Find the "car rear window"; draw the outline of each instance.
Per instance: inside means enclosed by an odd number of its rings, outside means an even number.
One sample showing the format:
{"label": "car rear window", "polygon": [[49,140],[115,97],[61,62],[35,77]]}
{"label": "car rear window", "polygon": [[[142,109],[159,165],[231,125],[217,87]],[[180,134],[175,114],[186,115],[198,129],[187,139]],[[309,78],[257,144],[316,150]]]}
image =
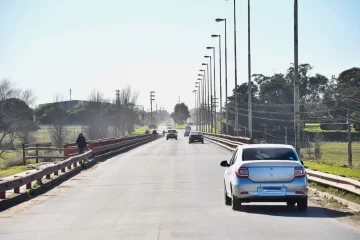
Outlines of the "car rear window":
{"label": "car rear window", "polygon": [[191,135],[202,135],[202,133],[200,132],[191,132]]}
{"label": "car rear window", "polygon": [[248,149],[243,149],[243,154],[242,159],[243,161],[262,160],[287,160],[294,161],[298,160],[296,155],[292,149],[286,148],[246,148]]}
{"label": "car rear window", "polygon": [[168,130],[168,133],[175,133],[177,131],[175,130]]}

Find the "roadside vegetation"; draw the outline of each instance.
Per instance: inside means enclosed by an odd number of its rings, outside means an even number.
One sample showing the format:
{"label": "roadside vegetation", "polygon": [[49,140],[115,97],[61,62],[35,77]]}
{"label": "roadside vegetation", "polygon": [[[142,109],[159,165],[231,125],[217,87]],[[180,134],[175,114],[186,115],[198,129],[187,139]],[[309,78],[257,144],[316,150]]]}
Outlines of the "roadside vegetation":
{"label": "roadside vegetation", "polygon": [[325,142],[320,144],[320,156],[315,155],[316,149],[315,144],[309,148],[303,148],[301,154],[306,166],[311,169],[336,175],[352,178],[360,181],[360,142],[352,142],[352,154],[353,166],[351,167],[348,166],[347,142]]}
{"label": "roadside vegetation", "polygon": [[326,192],[338,197],[342,198],[349,201],[359,204],[360,204],[360,196],[357,195],[352,193],[347,192],[343,190],[331,187],[326,186],[315,182],[309,182],[309,186],[314,188],[322,192]]}

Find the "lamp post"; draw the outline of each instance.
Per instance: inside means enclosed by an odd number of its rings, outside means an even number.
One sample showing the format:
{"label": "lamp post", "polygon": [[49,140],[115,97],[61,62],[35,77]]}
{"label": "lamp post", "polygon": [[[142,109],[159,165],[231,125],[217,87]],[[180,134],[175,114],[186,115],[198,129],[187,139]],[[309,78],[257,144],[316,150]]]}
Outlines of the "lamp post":
{"label": "lamp post", "polygon": [[[213,65],[214,63],[213,70],[213,79],[214,89],[214,93],[213,98],[216,98],[216,68],[215,59],[216,55],[215,50],[217,48],[213,47],[207,47],[207,49],[211,50],[212,48],[213,52]],[[216,123],[216,105],[214,107],[214,115],[215,115],[212,119],[212,122],[215,121],[215,128],[213,124],[212,125],[212,129],[211,129],[213,132],[213,127],[216,134],[217,121]]]}
{"label": "lamp post", "polygon": [[[219,73],[220,91],[220,132],[222,135],[222,69],[221,52],[221,35],[216,35],[214,34],[210,36],[214,38],[219,38]],[[215,131],[216,133],[216,129],[215,127]],[[216,96],[215,97],[216,99]]]}
{"label": "lamp post", "polygon": [[208,69],[208,72],[210,72],[210,79],[208,86],[211,88],[209,89],[208,87],[208,102],[207,100],[208,106],[208,111],[210,123],[210,131],[208,132],[212,132],[213,126],[213,121],[211,115],[212,117],[212,105],[209,103],[211,103],[212,93],[212,70],[211,72],[212,66],[212,57],[210,56],[204,56],[205,58],[209,58],[210,60],[210,71]]}
{"label": "lamp post", "polygon": [[227,83],[228,78],[227,69],[227,19],[225,18],[218,18],[214,21],[219,22],[224,22],[225,26],[225,62],[225,101],[226,119],[226,133],[228,136],[228,103],[227,105],[228,97],[228,81]]}
{"label": "lamp post", "polygon": [[252,100],[251,95],[252,97],[251,90],[251,60],[250,35],[250,0],[248,0],[248,123],[249,135],[251,139],[252,137]]}
{"label": "lamp post", "polygon": [[151,91],[150,93],[150,97],[151,109],[151,114],[150,118],[151,116],[150,123],[151,124],[153,124],[153,120],[152,109],[152,102],[155,101],[155,91]]}
{"label": "lamp post", "polygon": [[202,116],[204,123],[203,131],[206,131],[206,115],[205,108],[206,96],[205,98],[206,90],[206,71],[202,69],[200,69],[200,73],[201,71],[203,75],[203,78],[202,83],[203,81],[202,91],[204,98],[204,110],[203,108]]}
{"label": "lamp post", "polygon": [[192,92],[194,93],[195,106],[196,120],[195,119],[196,123],[196,130],[198,130],[197,119],[198,121],[197,103],[196,96],[197,98],[196,94],[197,90],[193,90]]}
{"label": "lamp post", "polygon": [[210,94],[209,89],[210,82],[209,73],[209,67],[208,63],[202,63],[203,66],[206,66],[207,70],[207,81],[205,89],[205,102],[207,102],[205,109],[206,115],[205,113],[206,130],[208,132],[210,132],[209,123],[209,112],[210,114],[209,97]]}
{"label": "lamp post", "polygon": [[237,92],[237,42],[236,35],[237,37],[236,30],[236,0],[233,0],[234,5],[233,6],[234,24],[234,59],[235,69],[234,67],[235,75],[235,91],[234,95],[235,107],[235,132],[237,136],[238,134],[238,111]]}
{"label": "lamp post", "polygon": [[[199,93],[201,93],[202,103],[200,106],[200,117],[201,125],[200,123],[201,129],[199,130],[203,131],[204,126],[203,125],[203,120],[204,122],[203,116],[203,112],[204,108],[203,110],[204,100],[204,90],[203,92],[204,85],[204,81],[203,79],[205,78],[198,78],[198,81],[199,79],[201,85],[199,88]],[[199,77],[203,77],[203,74],[198,74]],[[201,87],[201,90],[200,88]]]}

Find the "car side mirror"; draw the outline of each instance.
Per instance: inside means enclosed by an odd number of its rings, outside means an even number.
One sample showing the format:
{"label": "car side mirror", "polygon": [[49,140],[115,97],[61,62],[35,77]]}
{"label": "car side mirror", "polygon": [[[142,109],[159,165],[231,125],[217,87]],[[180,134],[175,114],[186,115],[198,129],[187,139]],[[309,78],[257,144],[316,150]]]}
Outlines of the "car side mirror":
{"label": "car side mirror", "polygon": [[300,161],[303,166],[304,166],[304,163],[301,159]]}
{"label": "car side mirror", "polygon": [[229,165],[227,161],[225,160],[224,162],[223,160],[220,164],[220,166],[225,167],[229,167]]}

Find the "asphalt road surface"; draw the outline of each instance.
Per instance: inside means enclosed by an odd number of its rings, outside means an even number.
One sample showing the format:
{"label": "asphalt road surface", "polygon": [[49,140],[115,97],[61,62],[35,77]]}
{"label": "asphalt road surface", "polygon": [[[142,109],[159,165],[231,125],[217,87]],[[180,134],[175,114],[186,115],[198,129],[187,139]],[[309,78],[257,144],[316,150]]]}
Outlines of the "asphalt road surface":
{"label": "asphalt road surface", "polygon": [[35,239],[39,240],[76,239],[121,239],[128,240],[135,239],[148,240],[191,239],[302,239],[347,239],[360,239],[360,230],[331,216],[329,212],[317,207],[310,206],[307,213],[298,212],[295,208],[290,210],[283,204],[272,205],[264,203],[248,204],[242,212],[235,212],[223,203],[223,177],[224,169],[219,166],[221,160],[229,159],[231,153],[211,143],[188,145],[187,139],[180,135],[178,141],[161,139],[110,159],[80,174],[44,195],[22,204],[0,214],[0,240]]}

